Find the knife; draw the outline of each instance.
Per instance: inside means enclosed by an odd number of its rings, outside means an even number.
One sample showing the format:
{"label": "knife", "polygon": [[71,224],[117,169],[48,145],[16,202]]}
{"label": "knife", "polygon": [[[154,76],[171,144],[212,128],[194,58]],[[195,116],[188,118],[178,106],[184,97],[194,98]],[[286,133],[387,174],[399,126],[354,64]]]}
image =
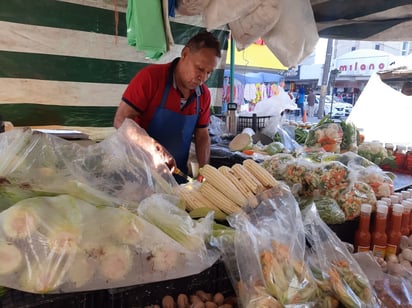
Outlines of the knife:
{"label": "knife", "polygon": [[195,181],[195,179],[182,172],[179,168],[175,167],[173,171],[173,174],[176,174],[184,178],[189,182],[191,182]]}

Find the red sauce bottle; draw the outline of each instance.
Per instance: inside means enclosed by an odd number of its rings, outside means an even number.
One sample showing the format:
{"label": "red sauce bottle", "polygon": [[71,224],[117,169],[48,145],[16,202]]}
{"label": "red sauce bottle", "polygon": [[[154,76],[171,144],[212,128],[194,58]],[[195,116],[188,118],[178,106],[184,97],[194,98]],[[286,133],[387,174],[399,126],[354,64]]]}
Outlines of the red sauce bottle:
{"label": "red sauce bottle", "polygon": [[406,203],[410,210],[409,221],[409,235],[412,234],[412,198],[407,198],[409,199],[404,200],[404,203]]}
{"label": "red sauce bottle", "polygon": [[387,239],[386,229],[387,217],[388,207],[385,201],[377,201],[377,209],[375,217],[374,230],[372,233],[371,242],[371,248],[373,255],[379,257],[384,258],[386,253]]}
{"label": "red sauce bottle", "polygon": [[409,236],[410,230],[409,226],[410,216],[410,211],[411,209],[410,204],[408,201],[404,200],[401,203],[404,208],[402,217],[401,226],[401,231],[402,235]]}
{"label": "red sauce bottle", "polygon": [[361,210],[359,223],[357,231],[355,233],[355,241],[354,239],[355,252],[369,251],[371,243],[370,222],[372,207],[370,204],[362,204],[361,206]]}
{"label": "red sauce bottle", "polygon": [[401,239],[402,235],[401,231],[401,227],[403,211],[403,206],[400,204],[394,204],[392,208],[391,227],[389,231],[388,239],[387,243],[386,256],[393,255],[395,255],[399,253],[399,246]]}

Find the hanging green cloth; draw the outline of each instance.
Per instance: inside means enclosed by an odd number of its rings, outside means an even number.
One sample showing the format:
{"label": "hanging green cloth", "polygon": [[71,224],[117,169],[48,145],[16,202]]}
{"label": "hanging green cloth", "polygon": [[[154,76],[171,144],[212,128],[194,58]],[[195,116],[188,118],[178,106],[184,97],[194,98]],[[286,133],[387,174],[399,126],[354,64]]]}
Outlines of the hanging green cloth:
{"label": "hanging green cloth", "polygon": [[127,12],[126,13],[127,33],[128,45],[135,46],[136,50],[145,52],[147,58],[158,60],[166,51],[167,46],[163,20],[162,11],[162,5],[160,0],[128,0]]}

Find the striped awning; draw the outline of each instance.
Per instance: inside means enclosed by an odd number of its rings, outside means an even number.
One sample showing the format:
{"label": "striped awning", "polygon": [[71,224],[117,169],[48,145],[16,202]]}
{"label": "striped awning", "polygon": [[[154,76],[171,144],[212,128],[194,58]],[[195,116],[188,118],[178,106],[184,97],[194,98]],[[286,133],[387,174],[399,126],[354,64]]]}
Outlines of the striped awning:
{"label": "striped awning", "polygon": [[325,38],[380,41],[378,40],[391,41],[408,41],[412,40],[412,0],[377,0],[373,1],[369,0],[311,0],[311,3],[318,30],[319,36]]}

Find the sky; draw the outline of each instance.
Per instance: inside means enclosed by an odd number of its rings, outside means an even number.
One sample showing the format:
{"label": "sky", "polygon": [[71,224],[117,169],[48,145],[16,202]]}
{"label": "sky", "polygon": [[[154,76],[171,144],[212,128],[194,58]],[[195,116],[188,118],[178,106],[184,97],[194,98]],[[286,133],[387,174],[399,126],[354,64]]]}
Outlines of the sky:
{"label": "sky", "polygon": [[315,64],[323,64],[325,61],[326,50],[327,44],[327,39],[323,38],[320,38],[315,48]]}

